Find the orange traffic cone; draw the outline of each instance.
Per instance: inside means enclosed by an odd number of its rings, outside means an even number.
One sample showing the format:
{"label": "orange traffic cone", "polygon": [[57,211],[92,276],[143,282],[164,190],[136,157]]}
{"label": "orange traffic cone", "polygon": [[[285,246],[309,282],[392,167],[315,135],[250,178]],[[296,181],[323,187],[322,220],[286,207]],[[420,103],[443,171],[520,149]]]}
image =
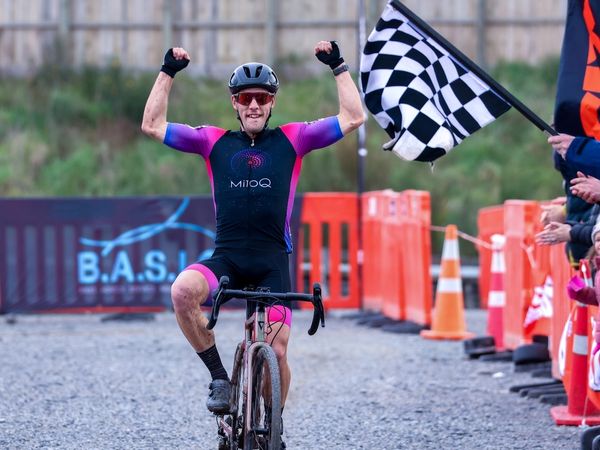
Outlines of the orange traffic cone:
{"label": "orange traffic cone", "polygon": [[504,328],[503,321],[504,308],[506,303],[506,298],[504,286],[504,278],[506,270],[504,255],[505,236],[498,234],[493,234],[491,238],[493,255],[492,253],[490,290],[488,296],[488,315],[487,330],[488,334],[494,338],[496,351],[499,352],[504,350],[503,333]]}
{"label": "orange traffic cone", "polygon": [[424,330],[419,334],[428,339],[444,339],[461,340],[471,338],[474,333],[467,332],[464,317],[464,309],[457,234],[457,229],[455,225],[447,225],[442,254],[441,269],[437,287],[434,311],[431,330]]}
{"label": "orange traffic cone", "polygon": [[[553,407],[550,411],[552,417],[557,425],[600,425],[600,410],[587,398],[588,375],[588,310],[587,305],[577,302],[576,314],[573,329],[574,333],[572,349],[568,349],[571,353],[571,373],[569,383],[566,387],[568,400],[567,405]],[[591,285],[589,261],[585,260],[580,260],[580,270],[584,279]]]}

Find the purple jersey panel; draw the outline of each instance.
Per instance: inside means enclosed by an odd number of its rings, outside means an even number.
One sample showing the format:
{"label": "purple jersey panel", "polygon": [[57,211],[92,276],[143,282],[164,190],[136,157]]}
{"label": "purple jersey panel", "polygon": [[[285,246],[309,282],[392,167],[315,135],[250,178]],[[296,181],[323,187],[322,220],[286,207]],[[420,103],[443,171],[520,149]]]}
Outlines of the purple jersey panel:
{"label": "purple jersey panel", "polygon": [[216,141],[226,132],[226,130],[211,126],[202,126],[194,128],[188,125],[173,123],[168,123],[164,140],[164,144],[180,151],[199,154],[206,159],[208,158]]}
{"label": "purple jersey panel", "polygon": [[297,122],[291,123],[281,126],[281,129],[292,144],[298,156],[302,157],[312,150],[329,146],[342,138],[343,134],[341,130],[337,116],[333,116],[310,122]]}

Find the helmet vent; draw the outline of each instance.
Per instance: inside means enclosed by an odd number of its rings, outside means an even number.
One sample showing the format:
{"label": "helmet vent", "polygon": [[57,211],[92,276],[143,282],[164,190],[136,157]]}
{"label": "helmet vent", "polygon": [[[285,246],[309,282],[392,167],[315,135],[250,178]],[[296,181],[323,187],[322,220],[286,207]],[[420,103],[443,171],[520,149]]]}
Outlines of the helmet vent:
{"label": "helmet vent", "polygon": [[248,88],[262,88],[273,94],[276,93],[279,87],[279,82],[277,77],[271,68],[265,64],[254,62],[250,62],[237,67],[232,74],[229,80],[228,86],[231,93],[236,94],[242,90]]}

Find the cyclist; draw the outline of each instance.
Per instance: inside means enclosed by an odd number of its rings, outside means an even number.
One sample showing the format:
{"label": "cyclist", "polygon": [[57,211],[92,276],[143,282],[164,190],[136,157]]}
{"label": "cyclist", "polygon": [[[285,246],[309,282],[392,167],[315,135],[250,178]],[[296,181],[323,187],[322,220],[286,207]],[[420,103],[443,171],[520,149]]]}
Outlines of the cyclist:
{"label": "cyclist", "polygon": [[[314,48],[316,57],[331,68],[335,77],[339,101],[339,114],[311,122],[289,123],[273,129],[266,127],[274,107],[279,86],[278,77],[268,65],[252,62],[237,67],[229,79],[232,106],[240,123],[239,131],[226,130],[212,126],[191,127],[186,125],[167,122],[167,102],[175,74],[186,67],[191,59],[184,48],[172,48],[165,54],[164,63],[147,100],[141,128],[145,134],[177,150],[197,154],[204,158],[211,183],[216,217],[215,252],[210,258],[191,265],[180,274],[172,285],[171,294],[177,321],[184,335],[207,367],[212,378],[207,406],[211,412],[226,413],[229,407],[230,383],[216,347],[213,332],[206,329],[207,320],[201,312],[200,307],[216,287],[221,276],[228,275],[231,288],[241,288],[248,284],[270,287],[273,292],[291,291],[288,256],[292,249],[289,221],[303,157],[312,150],[329,146],[361,125],[365,119],[359,94],[335,41],[319,41]],[[290,309],[275,306],[269,309],[270,341],[278,359],[281,373],[282,406],[285,401],[291,377],[286,355],[291,323]]]}

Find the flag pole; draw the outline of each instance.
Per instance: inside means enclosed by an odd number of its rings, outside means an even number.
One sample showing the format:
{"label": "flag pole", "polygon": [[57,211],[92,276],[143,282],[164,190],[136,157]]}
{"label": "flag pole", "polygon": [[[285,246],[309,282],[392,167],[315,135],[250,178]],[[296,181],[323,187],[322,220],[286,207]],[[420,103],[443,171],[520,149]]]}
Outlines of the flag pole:
{"label": "flag pole", "polygon": [[[366,123],[363,123],[358,129],[357,178],[357,226],[358,240],[357,259],[358,271],[357,269],[359,306],[363,311],[363,295],[364,291],[363,286],[363,270],[364,254],[362,234],[362,197],[365,187],[365,173],[366,157],[368,153],[366,146]],[[358,5],[358,29],[357,62],[359,62],[364,47],[366,42],[366,19],[365,4],[364,0],[359,0]],[[357,74],[358,82],[360,85],[360,64],[357,64]]]}
{"label": "flag pole", "polygon": [[442,47],[447,51],[461,64],[476,75],[493,89],[495,93],[512,106],[537,127],[541,130],[547,132],[552,135],[558,135],[558,132],[531,110],[496,81],[468,57],[459,50],[429,25],[415,14],[398,0],[390,0],[390,4],[409,19],[413,24],[417,26],[417,31],[421,31],[430,36]]}

